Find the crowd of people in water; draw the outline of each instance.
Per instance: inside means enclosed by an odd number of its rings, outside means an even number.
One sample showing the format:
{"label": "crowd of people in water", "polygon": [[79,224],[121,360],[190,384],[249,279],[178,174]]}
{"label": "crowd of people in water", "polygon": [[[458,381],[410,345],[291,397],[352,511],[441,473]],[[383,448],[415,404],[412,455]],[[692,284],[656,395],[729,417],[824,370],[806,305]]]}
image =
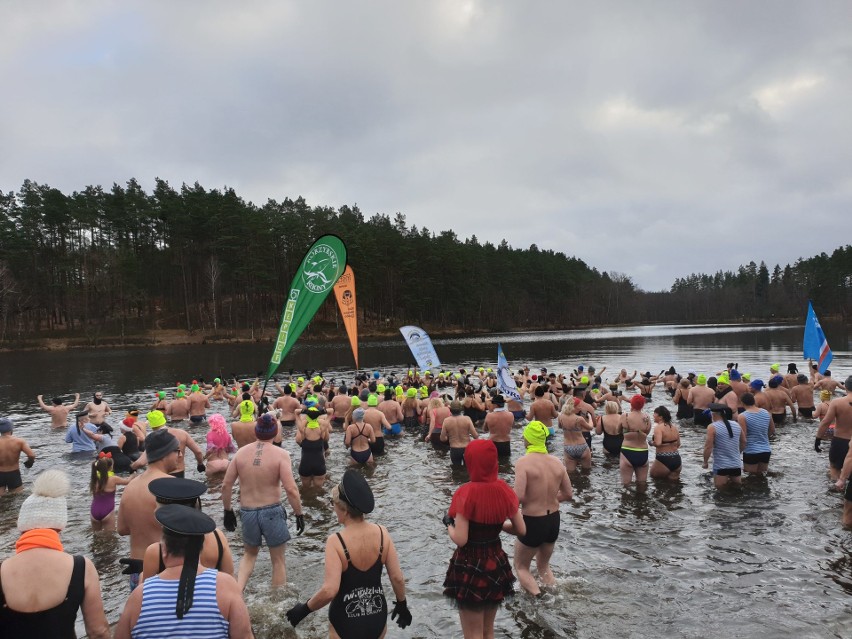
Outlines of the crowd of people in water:
{"label": "crowd of people in water", "polygon": [[[158,392],[152,404],[114,411],[98,391],[81,409],[79,393],[72,401],[36,399],[73,452],[91,452],[91,526],[129,537],[128,555],[121,562],[130,593],[118,623],[111,629],[105,616],[98,573],[89,559],[64,552],[60,534],[66,526],[70,479],[64,471],[48,468],[37,475],[19,512],[15,554],[0,564],[0,628],[33,636],[72,637],[79,608],[89,637],[252,637],[253,633],[243,593],[265,543],[269,551],[273,587],[287,584],[285,550],[291,535],[287,504],[298,536],[309,526],[302,511],[302,491],[321,491],[329,479],[326,464],[332,438],[343,440],[351,465],[331,488],[331,504],[341,529],[326,540],[324,579],[318,592],[285,613],[292,626],[327,605],[330,637],[384,637],[389,617],[403,629],[412,623],[404,576],[390,530],[367,519],[376,501],[362,468],[386,454],[385,438],[411,437],[448,455],[451,465],[465,469],[470,480],[455,491],[443,520],[454,549],[446,574],[443,593],[457,608],[464,637],[492,637],[498,605],[514,592],[515,581],[533,597],[556,581],[549,565],[560,531],[560,502],[573,499],[571,476],[591,468],[593,436],[601,436],[602,454],[618,461],[621,484],[643,490],[649,478],[676,483],[682,471],[680,423],[706,427],[703,462],[718,489],[734,490],[744,476],[768,472],[774,431],[788,420],[808,420],[816,426],[814,449],[829,441],[829,476],[844,493],[843,525],[852,527],[852,375],[841,383],[810,361],[802,373],[796,363],[768,365],[765,375],[742,373],[735,362],[712,374],[669,370],[610,374],[582,364],[568,374],[518,369],[511,389],[490,369],[359,374],[343,383],[312,372],[267,384],[258,380],[197,380]],[[0,418],[0,494],[24,490],[20,465],[31,469],[39,458],[8,418]],[[244,553],[236,570],[228,536],[200,506],[207,482],[185,478],[187,454],[193,455],[199,475],[222,477],[223,525],[229,534],[240,528]],[[510,462],[514,446],[522,456],[514,464],[514,486],[498,478],[499,465]],[[302,451],[296,467],[281,442],[291,437]],[[203,446],[185,429],[188,423],[208,427]],[[664,390],[672,401],[648,411],[654,390]],[[501,533],[515,536],[512,561],[502,547]],[[381,583],[386,569],[395,599],[391,608]],[[561,437],[559,454],[550,453]]]}

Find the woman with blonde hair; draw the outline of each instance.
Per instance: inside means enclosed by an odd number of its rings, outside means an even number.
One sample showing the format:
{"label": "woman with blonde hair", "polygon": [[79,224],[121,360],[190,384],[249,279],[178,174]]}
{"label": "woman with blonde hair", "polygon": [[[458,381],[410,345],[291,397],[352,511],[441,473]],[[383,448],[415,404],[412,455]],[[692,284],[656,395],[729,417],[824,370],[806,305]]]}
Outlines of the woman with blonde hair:
{"label": "woman with blonde hair", "polygon": [[429,428],[424,440],[432,443],[433,448],[445,450],[449,448],[448,444],[441,441],[440,437],[443,426],[443,421],[452,415],[449,409],[436,391],[431,394],[427,409],[427,416]]}
{"label": "woman with blonde hair", "polygon": [[617,458],[621,453],[621,448],[624,436],[621,424],[621,414],[619,414],[619,404],[611,400],[607,400],[604,406],[605,414],[602,415],[596,428],[596,433],[603,436],[603,447],[606,454]]}
{"label": "woman with blonde hair", "polygon": [[558,417],[558,423],[564,434],[564,463],[568,473],[573,473],[579,464],[585,469],[591,468],[591,451],[583,434],[593,431],[593,423],[590,415],[577,414],[578,407],[581,402],[580,398],[570,398],[565,403],[561,412]]}

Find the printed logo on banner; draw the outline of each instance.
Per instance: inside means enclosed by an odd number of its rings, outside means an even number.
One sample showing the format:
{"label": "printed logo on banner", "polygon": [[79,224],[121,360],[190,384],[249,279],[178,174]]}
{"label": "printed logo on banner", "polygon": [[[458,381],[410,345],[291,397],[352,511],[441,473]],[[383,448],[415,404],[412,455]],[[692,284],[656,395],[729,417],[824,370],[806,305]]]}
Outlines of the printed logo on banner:
{"label": "printed logo on banner", "polygon": [[303,273],[303,280],[306,288],[312,293],[319,294],[328,290],[335,284],[338,267],[338,261],[336,253],[328,246],[323,243],[314,247],[305,258],[305,267]]}

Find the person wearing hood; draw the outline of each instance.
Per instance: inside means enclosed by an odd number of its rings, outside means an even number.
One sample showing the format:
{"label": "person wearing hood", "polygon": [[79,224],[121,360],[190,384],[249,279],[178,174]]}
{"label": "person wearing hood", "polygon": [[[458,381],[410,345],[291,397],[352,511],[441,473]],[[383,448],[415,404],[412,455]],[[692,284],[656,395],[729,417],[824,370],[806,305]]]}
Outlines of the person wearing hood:
{"label": "person wearing hood", "polygon": [[83,556],[73,556],[64,551],[60,535],[67,524],[67,496],[70,491],[70,481],[65,473],[55,469],[48,469],[40,474],[33,484],[33,492],[21,505],[17,525],[21,534],[15,545],[16,554],[0,563],[0,626],[3,636],[66,639],[76,639],[75,623],[78,610],[81,610],[87,636],[93,639],[109,639],[111,633],[104,610],[98,573],[93,563]]}
{"label": "person wearing hood", "polygon": [[513,595],[515,578],[500,539],[501,531],[522,537],[527,531],[519,506],[518,496],[506,483],[498,478],[498,458],[496,446],[490,440],[478,439],[471,442],[465,450],[465,462],[471,481],[458,488],[453,496],[449,510],[444,519],[450,539],[456,546],[444,582],[444,595],[450,598],[458,607],[463,634],[466,639],[477,637],[493,637],[497,609],[506,597]]}

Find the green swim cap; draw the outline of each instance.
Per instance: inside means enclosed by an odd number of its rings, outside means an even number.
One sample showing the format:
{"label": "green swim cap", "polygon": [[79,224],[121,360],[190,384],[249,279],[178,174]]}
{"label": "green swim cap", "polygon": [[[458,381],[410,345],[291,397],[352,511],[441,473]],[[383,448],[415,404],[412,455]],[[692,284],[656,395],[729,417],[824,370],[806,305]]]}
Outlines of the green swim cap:
{"label": "green swim cap", "polygon": [[705,374],[699,374],[696,379],[696,383],[699,385],[706,385],[707,378]]}
{"label": "green swim cap", "polygon": [[421,398],[425,398],[428,397],[428,389],[425,387],[420,387],[419,391]]}
{"label": "green swim cap", "polygon": [[296,384],[291,382],[290,384],[289,382],[289,386],[292,391],[296,391],[297,390],[297,386]]}
{"label": "green swim cap", "polygon": [[297,380],[299,384],[305,383],[303,382],[305,381],[304,377],[298,377]]}
{"label": "green swim cap", "polygon": [[254,421],[253,417],[255,409],[254,403],[250,400],[244,400],[239,404],[240,416],[240,422],[247,422]]}
{"label": "green swim cap", "polygon": [[743,380],[748,381],[750,381],[751,377],[751,373],[743,373],[742,376]]}
{"label": "green swim cap", "polygon": [[178,385],[178,390],[186,390],[186,385],[181,383],[181,384]]}
{"label": "green swim cap", "polygon": [[185,392],[181,390],[178,390],[176,393],[176,398],[184,398],[185,396]]}
{"label": "green swim cap", "polygon": [[580,380],[581,384],[587,384],[589,383],[589,379],[588,376],[582,376]]}
{"label": "green swim cap", "polygon": [[378,405],[378,399],[376,395],[372,394],[370,394],[367,401],[367,405],[371,407],[374,407]]}
{"label": "green swim cap", "polygon": [[431,372],[428,370],[426,370],[422,372],[424,373],[422,374],[427,375],[431,375]]}
{"label": "green swim cap", "polygon": [[200,390],[200,388],[198,384],[193,384],[191,387],[191,391],[194,392],[196,392]]}
{"label": "green swim cap", "polygon": [[236,396],[238,395],[238,390],[235,386],[231,391],[231,395]]}
{"label": "green swim cap", "polygon": [[408,373],[409,376],[412,376],[413,374],[413,370],[409,370]]}
{"label": "green swim cap", "polygon": [[394,390],[395,390],[395,394],[398,396],[402,396],[404,393],[402,386],[396,386]]}
{"label": "green swim cap", "polygon": [[485,368],[483,367],[479,367],[479,372],[485,372]]}
{"label": "green swim cap", "polygon": [[489,367],[488,369],[487,367],[487,372],[491,373],[492,371],[493,373],[493,369]]}
{"label": "green swim cap", "polygon": [[306,402],[314,402],[314,404],[318,404],[318,400],[317,396],[313,395],[309,395],[311,396],[306,397]]}
{"label": "green swim cap", "polygon": [[219,384],[221,383],[221,379],[217,377],[213,380],[215,384]]}
{"label": "green swim cap", "polygon": [[160,391],[158,392],[157,393],[157,397],[160,399],[165,399],[166,395],[165,391]]}
{"label": "green swim cap", "polygon": [[377,385],[377,392],[380,393],[384,393],[386,389],[385,385],[381,384]]}
{"label": "green swim cap", "polygon": [[353,396],[351,400],[351,406],[355,407],[359,407],[361,405],[361,401],[360,400],[357,396]]}

